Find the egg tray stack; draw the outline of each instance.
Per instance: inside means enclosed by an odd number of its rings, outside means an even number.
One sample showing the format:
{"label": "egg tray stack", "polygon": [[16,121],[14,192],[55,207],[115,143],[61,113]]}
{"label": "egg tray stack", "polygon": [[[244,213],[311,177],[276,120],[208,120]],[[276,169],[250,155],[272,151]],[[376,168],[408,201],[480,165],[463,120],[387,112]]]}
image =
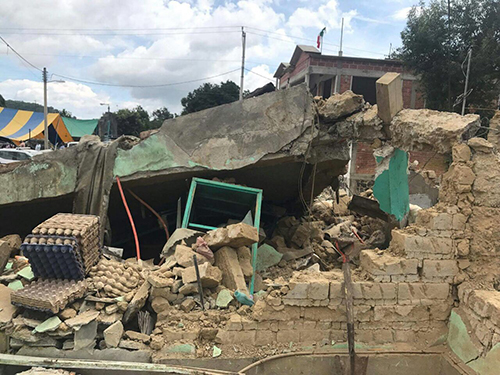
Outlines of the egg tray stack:
{"label": "egg tray stack", "polygon": [[33,272],[35,276],[43,278],[56,279],[71,279],[80,280],[85,278],[85,271],[77,240],[75,237],[58,237],[55,239],[50,236],[37,236],[29,235],[20,247],[24,254],[29,260]]}
{"label": "egg tray stack", "polygon": [[88,273],[93,266],[98,262],[100,254],[99,237],[99,217],[91,215],[69,214],[65,214],[61,213],[54,216],[45,221],[36,227],[32,232],[33,237],[43,238],[48,237],[53,238],[56,243],[58,239],[66,240],[73,238],[76,240],[77,248],[85,273]]}
{"label": "egg tray stack", "polygon": [[56,313],[65,308],[67,304],[71,303],[75,300],[84,296],[87,290],[87,284],[85,280],[70,280],[46,279],[34,282],[21,289],[14,291],[11,295],[11,301],[14,305],[42,311]]}

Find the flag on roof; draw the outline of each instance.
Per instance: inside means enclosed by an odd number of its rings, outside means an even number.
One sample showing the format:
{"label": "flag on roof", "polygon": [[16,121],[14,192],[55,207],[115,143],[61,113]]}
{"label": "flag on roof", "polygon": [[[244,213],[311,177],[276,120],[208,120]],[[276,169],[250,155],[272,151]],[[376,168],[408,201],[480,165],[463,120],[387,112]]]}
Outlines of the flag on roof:
{"label": "flag on roof", "polygon": [[326,27],[324,27],[320,32],[317,38],[317,48],[320,48],[324,34],[326,31]]}

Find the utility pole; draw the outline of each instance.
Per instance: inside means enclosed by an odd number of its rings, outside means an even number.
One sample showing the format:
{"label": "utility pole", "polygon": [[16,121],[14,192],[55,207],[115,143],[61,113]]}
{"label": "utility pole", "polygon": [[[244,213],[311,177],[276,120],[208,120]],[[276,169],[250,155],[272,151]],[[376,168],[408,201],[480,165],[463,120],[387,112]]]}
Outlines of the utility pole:
{"label": "utility pole", "polygon": [[342,18],[341,25],[341,31],[340,44],[339,55],[340,57],[343,56],[342,46],[343,42],[343,34],[344,22],[344,18]]}
{"label": "utility pole", "polygon": [[47,118],[48,114],[47,101],[47,71],[45,67],[43,69],[43,75],[44,95],[44,150],[48,150],[49,149],[48,130],[48,122]]}
{"label": "utility pole", "polygon": [[461,115],[463,116],[465,113],[466,102],[468,86],[469,77],[470,67],[471,62],[472,48],[470,48],[468,52],[468,59],[467,68],[464,91],[463,98],[462,106],[462,110]]}
{"label": "utility pole", "polygon": [[242,33],[242,57],[241,72],[240,87],[239,96],[239,100],[243,100],[244,80],[245,60],[246,37],[246,31],[245,33],[244,28],[242,25],[241,29]]}

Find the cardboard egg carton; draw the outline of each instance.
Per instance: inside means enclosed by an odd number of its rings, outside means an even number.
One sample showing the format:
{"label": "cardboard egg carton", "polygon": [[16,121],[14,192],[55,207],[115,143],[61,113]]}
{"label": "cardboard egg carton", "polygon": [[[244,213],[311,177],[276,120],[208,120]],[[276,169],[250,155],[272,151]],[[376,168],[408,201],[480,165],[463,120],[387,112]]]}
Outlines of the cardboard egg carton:
{"label": "cardboard egg carton", "polygon": [[[32,234],[29,238],[30,244],[32,240],[41,245],[67,245],[67,239],[73,239],[78,246],[72,245],[74,250],[80,256],[79,260],[82,264],[85,274],[89,271],[91,267],[97,263],[99,259],[100,253],[99,217],[91,215],[60,213],[46,220],[33,229]],[[56,251],[58,247],[53,247]],[[79,258],[75,256],[77,262]]]}
{"label": "cardboard egg carton", "polygon": [[76,238],[64,237],[37,236],[29,235],[20,247],[23,253],[29,260],[33,272],[36,277],[62,279],[72,279],[79,280],[84,278],[86,273]]}
{"label": "cardboard egg carton", "polygon": [[21,289],[12,292],[11,297],[12,304],[26,308],[57,313],[75,300],[83,297],[87,290],[87,284],[85,280],[78,281],[74,280],[41,279],[28,285]]}

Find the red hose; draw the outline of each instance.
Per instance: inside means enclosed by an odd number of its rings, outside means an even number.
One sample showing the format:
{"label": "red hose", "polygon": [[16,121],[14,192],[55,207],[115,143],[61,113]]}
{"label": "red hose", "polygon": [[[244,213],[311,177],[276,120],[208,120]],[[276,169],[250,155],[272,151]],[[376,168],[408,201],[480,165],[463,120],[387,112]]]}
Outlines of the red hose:
{"label": "red hose", "polygon": [[135,241],[137,258],[140,262],[141,258],[140,249],[138,237],[133,219],[126,200],[121,184],[119,177],[117,175],[116,179],[118,187],[122,200],[124,206],[128,216],[132,229]]}
{"label": "red hose", "polygon": [[345,255],[340,249],[339,244],[338,246],[338,241],[335,241],[336,248],[337,252],[341,255],[343,259],[343,263],[346,263],[347,261],[347,259]]}

